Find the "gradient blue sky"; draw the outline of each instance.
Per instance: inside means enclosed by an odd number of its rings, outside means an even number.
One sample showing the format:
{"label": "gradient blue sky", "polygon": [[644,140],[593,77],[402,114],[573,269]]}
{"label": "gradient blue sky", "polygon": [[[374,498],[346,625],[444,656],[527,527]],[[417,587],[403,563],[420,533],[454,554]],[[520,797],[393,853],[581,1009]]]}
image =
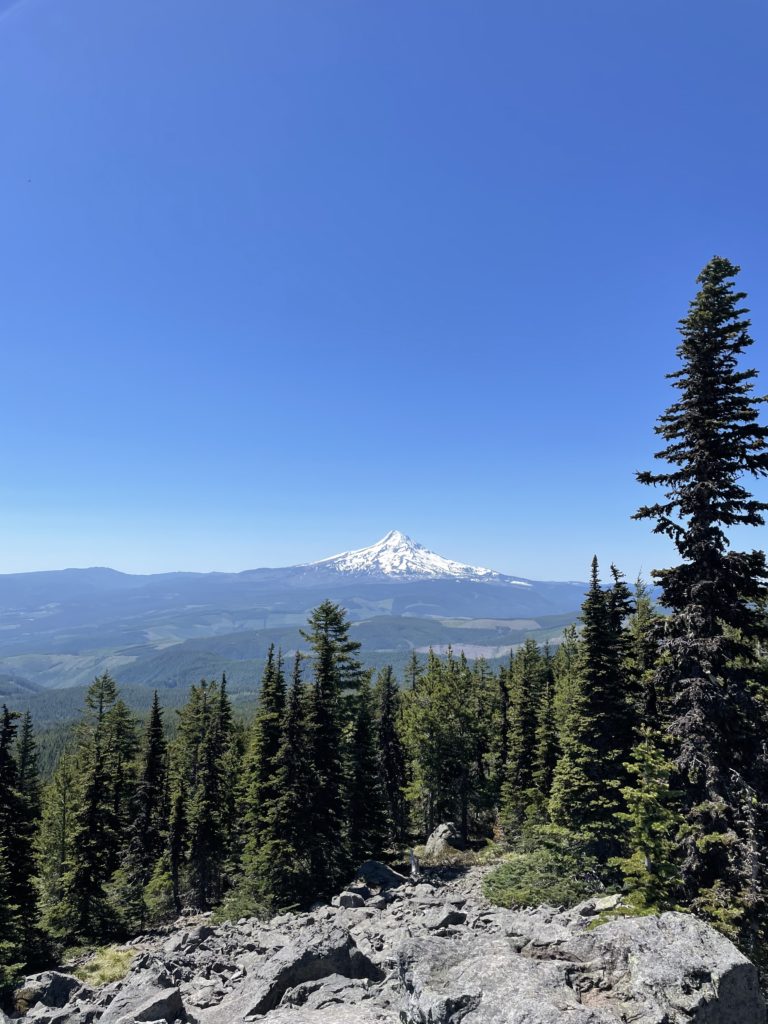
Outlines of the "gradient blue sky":
{"label": "gradient blue sky", "polygon": [[698,270],[714,252],[741,263],[757,341],[749,356],[768,390],[767,6],[763,0],[538,0],[226,0],[0,0],[0,324],[2,331],[0,572],[104,563],[127,571],[238,569],[318,558],[400,529],[448,556],[535,578],[584,578],[592,552],[632,574],[666,562],[665,544],[628,517],[646,496],[633,479],[657,447],[651,426],[672,395],[662,375],[675,367],[676,321],[685,312]]}

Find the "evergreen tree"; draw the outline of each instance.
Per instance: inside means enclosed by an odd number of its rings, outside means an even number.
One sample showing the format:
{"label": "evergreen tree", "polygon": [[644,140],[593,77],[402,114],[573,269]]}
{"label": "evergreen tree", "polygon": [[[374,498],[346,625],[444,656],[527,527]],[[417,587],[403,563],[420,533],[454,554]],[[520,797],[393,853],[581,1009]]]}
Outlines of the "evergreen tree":
{"label": "evergreen tree", "polygon": [[670,779],[675,766],[665,755],[660,734],[645,725],[627,768],[632,781],[622,791],[627,809],[617,815],[624,826],[623,840],[628,853],[612,862],[622,873],[630,904],[638,912],[657,912],[672,908],[679,877],[679,869],[675,860],[676,847],[683,820],[676,804],[679,795],[671,790]]}
{"label": "evergreen tree", "polygon": [[374,856],[379,856],[387,835],[387,814],[382,782],[376,719],[369,675],[365,672],[355,698],[356,707],[347,742],[346,787],[346,844],[352,865],[358,865]]}
{"label": "evergreen tree", "polygon": [[23,909],[19,897],[28,882],[16,861],[16,855],[25,853],[19,840],[17,829],[21,812],[21,804],[18,786],[18,766],[14,756],[17,715],[3,705],[0,717],[0,880],[3,884],[0,890],[0,924],[3,928],[0,938],[0,987],[9,984],[20,970],[26,958],[22,930],[22,917]]}
{"label": "evergreen tree", "polygon": [[665,716],[656,687],[656,676],[659,657],[659,641],[663,625],[662,617],[655,608],[647,585],[639,578],[635,583],[634,610],[629,619],[629,671],[633,679],[633,690],[636,696],[636,720],[657,729]]}
{"label": "evergreen tree", "polygon": [[114,934],[119,926],[105,887],[117,865],[125,837],[125,825],[131,792],[129,788],[129,761],[136,742],[133,722],[119,697],[114,680],[106,673],[93,681],[86,694],[84,717],[79,727],[76,756],[77,783],[74,809],[72,814],[71,855],[61,882],[61,895],[58,903],[50,908],[48,919],[54,935],[66,939],[99,939]]}
{"label": "evergreen tree", "polygon": [[40,903],[42,927],[47,932],[56,932],[56,921],[60,918],[59,905],[63,895],[64,878],[72,866],[74,823],[78,800],[77,785],[78,775],[72,754],[65,751],[60,758],[50,781],[43,791],[41,826],[36,841],[37,864],[40,883]]}
{"label": "evergreen tree", "polygon": [[408,692],[404,707],[404,737],[410,760],[410,780],[407,793],[414,807],[414,815],[418,830],[428,835],[440,821],[454,820],[467,835],[476,793],[474,787],[475,749],[474,730],[477,724],[472,717],[472,675],[464,661],[456,661],[450,650],[443,661],[430,650],[426,669],[415,690]]}
{"label": "evergreen tree", "polygon": [[275,787],[276,758],[280,746],[286,694],[281,655],[271,644],[269,650],[267,660],[262,678],[257,711],[251,727],[244,771],[246,788],[245,801],[246,837],[244,859],[245,872],[260,847],[277,793]]}
{"label": "evergreen tree", "polygon": [[547,808],[552,786],[553,776],[559,753],[555,714],[555,681],[552,656],[547,645],[543,653],[543,669],[537,708],[532,767],[533,798],[528,811],[528,818],[543,824],[548,818]]}
{"label": "evergreen tree", "polygon": [[415,649],[412,649],[406,668],[404,677],[407,688],[411,690],[415,690],[423,673],[424,669]]}
{"label": "evergreen tree", "polygon": [[506,770],[502,788],[499,814],[500,822],[507,840],[513,842],[518,839],[526,818],[526,813],[533,799],[533,775],[536,740],[537,715],[546,681],[547,666],[535,641],[528,637],[523,646],[510,661],[508,673],[508,749]]}
{"label": "evergreen tree", "polygon": [[406,767],[406,757],[400,733],[401,703],[400,692],[391,666],[387,666],[378,673],[375,690],[375,697],[377,712],[377,727],[380,770],[386,806],[387,828],[387,843],[395,848],[405,840],[407,829],[407,806],[405,798],[405,788],[407,784]]}
{"label": "evergreen tree", "polygon": [[344,692],[357,690],[361,677],[361,666],[356,656],[361,644],[349,638],[350,625],[342,607],[327,600],[310,613],[307,631],[301,633],[310,646],[313,676],[307,707],[307,729],[315,779],[313,790],[311,829],[312,845],[312,878],[319,896],[335,890],[349,867],[349,852],[345,847],[344,776],[342,760],[343,734],[348,718]]}
{"label": "evergreen tree", "polygon": [[601,586],[596,557],[592,564],[590,587],[582,608],[582,627],[579,645],[578,669],[567,715],[563,723],[559,741],[561,755],[554,770],[549,810],[553,821],[564,828],[591,836],[593,854],[604,861],[618,853],[617,814],[622,807],[620,788],[626,781],[626,764],[632,748],[632,707],[628,693],[626,668],[627,636],[625,618],[631,609],[627,589],[614,569],[614,587],[606,592]]}
{"label": "evergreen tree", "polygon": [[765,914],[768,795],[764,710],[752,691],[758,645],[766,639],[766,623],[763,608],[768,592],[768,571],[763,551],[731,551],[727,531],[734,527],[764,525],[765,503],[754,499],[744,485],[744,477],[768,475],[768,427],[758,424],[759,404],[766,400],[752,393],[757,371],[739,368],[739,356],[753,343],[741,303],[746,294],[735,290],[734,278],[740,269],[721,257],[713,257],[697,278],[700,288],[680,325],[679,368],[669,376],[680,395],[660,418],[656,430],[666,445],[656,456],[664,462],[663,471],[638,473],[640,482],[664,489],[664,499],[639,509],[635,518],[655,521],[654,531],[672,539],[681,562],[674,567],[654,572],[670,615],[665,620],[657,687],[669,703],[669,723],[687,827],[683,845],[682,871],[685,895],[694,908],[722,921],[724,909],[741,918],[741,937],[748,951],[756,951]]}
{"label": "evergreen tree", "polygon": [[16,760],[18,765],[18,790],[26,804],[28,817],[33,820],[39,816],[41,804],[41,788],[37,747],[31,713],[26,710],[21,719],[21,724],[18,734],[18,739]]}
{"label": "evergreen tree", "polygon": [[170,874],[176,904],[185,902],[200,909],[207,909],[218,902],[229,884],[233,827],[234,794],[238,775],[231,708],[224,678],[221,685],[204,681],[191,688],[189,700],[180,713],[178,737],[174,745],[170,838]]}
{"label": "evergreen tree", "polygon": [[301,655],[297,651],[294,661],[291,685],[287,698],[275,767],[274,799],[269,809],[261,844],[255,854],[247,882],[245,909],[269,912],[308,904],[316,895],[313,876],[312,805],[315,781],[313,764],[308,751],[307,702],[306,689],[302,682]]}
{"label": "evergreen tree", "polygon": [[143,930],[148,914],[145,891],[167,846],[168,826],[168,810],[167,747],[164,735],[162,712],[156,690],[155,692],[143,744],[139,779],[132,806],[132,822],[127,830],[127,841],[122,864],[114,882],[114,898],[121,917],[130,931]]}
{"label": "evergreen tree", "polygon": [[15,754],[17,769],[17,787],[18,797],[14,840],[8,846],[13,858],[12,869],[12,882],[15,886],[13,897],[22,911],[20,932],[23,956],[29,964],[41,950],[41,936],[37,927],[38,907],[38,891],[34,881],[37,871],[35,850],[36,838],[40,824],[41,798],[37,751],[31,714],[28,710],[21,718]]}

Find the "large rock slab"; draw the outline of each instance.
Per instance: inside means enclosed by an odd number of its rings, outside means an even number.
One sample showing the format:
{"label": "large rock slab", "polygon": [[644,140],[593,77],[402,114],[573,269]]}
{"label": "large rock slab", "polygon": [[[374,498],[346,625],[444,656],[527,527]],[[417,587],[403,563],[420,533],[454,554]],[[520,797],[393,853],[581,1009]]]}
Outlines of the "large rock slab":
{"label": "large rock slab", "polygon": [[17,1012],[24,1013],[39,1003],[47,1007],[63,1008],[76,997],[86,997],[91,991],[77,978],[72,975],[56,971],[47,971],[26,977],[22,987],[15,991],[14,1000]]}
{"label": "large rock slab", "polygon": [[355,873],[355,880],[377,890],[384,890],[397,887],[407,882],[408,878],[380,862],[370,859],[359,866]]}
{"label": "large rock slab", "polygon": [[514,918],[505,937],[465,935],[457,939],[415,939],[399,955],[399,974],[405,997],[402,1020],[408,1024],[553,1024],[566,1020],[571,1024],[728,1024],[766,1024],[766,1015],[755,968],[726,938],[692,916],[669,913],[660,917],[620,918],[592,930],[583,929],[569,934],[552,921],[538,929],[532,916],[527,934]]}
{"label": "large rock slab", "polygon": [[338,975],[351,979],[380,980],[381,970],[358,949],[349,931],[333,923],[319,922],[309,927],[294,940],[261,962],[255,959],[244,978],[229,996],[214,1007],[201,1010],[198,1016],[201,1024],[235,1024],[247,1017],[267,1014],[278,1005],[287,991],[303,983]]}
{"label": "large rock slab", "polygon": [[321,905],[306,913],[280,915],[268,922],[250,919],[219,925],[184,921],[173,935],[147,936],[132,945],[137,955],[126,978],[91,992],[74,978],[53,971],[27,979],[27,1024],[356,1024],[756,1024],[768,1024],[755,968],[721,935],[694,917],[680,914],[614,919],[594,928],[599,912],[615,908],[619,898],[602,896],[565,911],[551,906],[514,911],[490,905],[482,893],[483,867],[434,869],[415,885],[372,861],[344,907]]}
{"label": "large rock slab", "polygon": [[130,1024],[134,1021],[166,1021],[170,1024],[176,1020],[184,1018],[185,1012],[180,992],[165,970],[150,970],[134,972],[110,1002],[103,1014],[99,1019],[99,1024]]}

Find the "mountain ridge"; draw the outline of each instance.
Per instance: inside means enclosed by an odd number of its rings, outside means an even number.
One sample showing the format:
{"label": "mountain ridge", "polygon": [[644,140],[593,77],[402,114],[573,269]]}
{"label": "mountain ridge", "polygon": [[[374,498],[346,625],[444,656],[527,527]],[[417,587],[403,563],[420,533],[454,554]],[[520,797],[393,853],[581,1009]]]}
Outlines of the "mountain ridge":
{"label": "mountain ridge", "polygon": [[[104,669],[133,683],[181,685],[198,681],[202,674],[217,676],[225,669],[239,675],[258,675],[256,664],[269,640],[289,645],[311,610],[327,598],[344,606],[352,623],[376,623],[361,632],[363,658],[370,664],[399,663],[410,651],[452,644],[456,651],[466,649],[467,657],[495,657],[519,643],[527,629],[518,625],[519,620],[531,620],[530,633],[551,640],[553,630],[538,623],[551,615],[575,621],[587,584],[527,580],[445,558],[395,530],[374,544],[310,563],[229,573],[173,573],[133,575],[102,567],[0,575],[0,673],[49,689],[82,685]],[[239,674],[219,643],[201,653],[200,640],[226,638],[225,649],[235,647],[244,671]],[[480,620],[491,622],[483,634],[462,626]],[[282,633],[291,630],[290,642]]]}

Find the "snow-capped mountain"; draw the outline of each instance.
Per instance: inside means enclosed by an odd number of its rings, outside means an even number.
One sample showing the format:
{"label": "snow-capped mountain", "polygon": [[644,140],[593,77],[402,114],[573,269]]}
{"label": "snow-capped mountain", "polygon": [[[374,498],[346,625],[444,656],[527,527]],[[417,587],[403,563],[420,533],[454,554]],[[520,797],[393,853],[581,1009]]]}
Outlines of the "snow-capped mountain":
{"label": "snow-capped mountain", "polygon": [[77,569],[0,575],[0,698],[4,687],[57,687],[85,684],[102,671],[119,671],[119,681],[140,686],[178,686],[224,672],[251,685],[261,672],[261,661],[270,642],[288,652],[301,642],[300,630],[312,609],[327,599],[343,605],[373,665],[405,659],[411,650],[461,648],[470,657],[493,657],[523,640],[527,630],[542,630],[545,639],[576,618],[587,584],[526,580],[481,567],[469,566],[435,553],[396,530],[372,545],[311,563],[230,573],[176,573],[131,575],[104,568]]}
{"label": "snow-capped mountain", "polygon": [[530,586],[529,582],[516,579],[486,568],[472,566],[448,559],[430,550],[399,531],[392,531],[371,546],[339,554],[310,564],[312,568],[334,570],[340,573],[364,575],[413,580],[420,579],[456,579],[476,581],[497,581],[512,582],[522,586]]}

